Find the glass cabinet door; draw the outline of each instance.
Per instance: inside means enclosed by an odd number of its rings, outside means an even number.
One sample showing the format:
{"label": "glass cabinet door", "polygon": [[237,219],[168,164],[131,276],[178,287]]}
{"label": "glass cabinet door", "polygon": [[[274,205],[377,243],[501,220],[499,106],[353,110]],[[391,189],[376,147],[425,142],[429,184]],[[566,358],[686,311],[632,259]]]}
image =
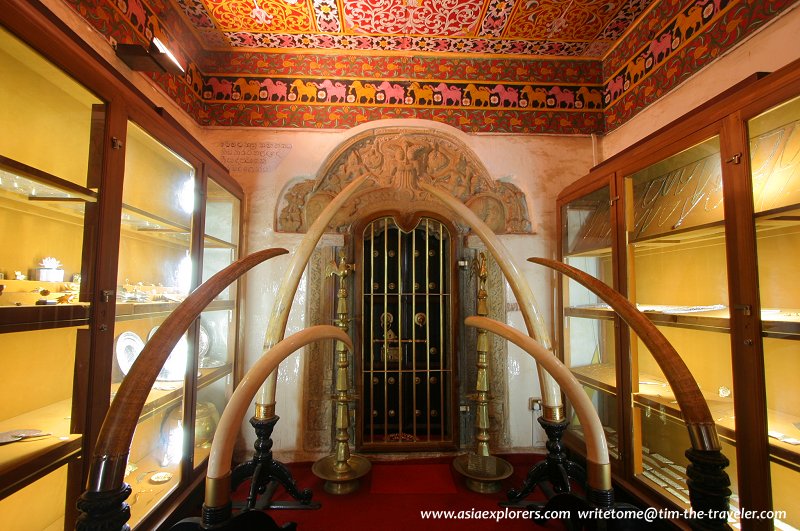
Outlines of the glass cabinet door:
{"label": "glass cabinet door", "polygon": [[[581,383],[594,404],[605,430],[611,459],[617,461],[620,457],[619,434],[620,424],[617,387],[617,372],[614,315],[608,306],[593,293],[578,283],[563,276],[563,345],[564,361]],[[564,262],[596,278],[613,287],[611,197],[610,187],[606,186],[563,205],[561,209],[562,239],[562,258]],[[576,416],[570,414],[570,430],[582,438],[582,428]]]}
{"label": "glass cabinet door", "polygon": [[[187,295],[192,287],[191,231],[195,199],[195,168],[149,135],[135,123],[128,123],[119,256],[115,335],[115,371],[112,377],[112,395],[155,330]],[[180,483],[184,449],[185,427],[183,422],[185,382],[190,357],[190,342],[187,334],[179,341],[162,368],[143,408],[132,443],[125,481],[132,486],[133,492],[128,500],[131,508],[130,524],[134,526]]]}
{"label": "glass cabinet door", "polygon": [[[208,456],[218,420],[233,390],[233,375],[237,338],[237,283],[233,283],[219,294],[201,315],[198,334],[198,355],[199,379],[195,417],[194,464],[199,467]],[[237,198],[210,178],[207,182],[202,277],[203,282],[238,259],[239,223],[241,204]]]}
{"label": "glass cabinet door", "polygon": [[[732,462],[727,471],[735,484],[736,472],[735,437],[726,261],[726,254],[719,138],[713,137],[624,178],[627,243],[628,293],[631,300],[652,320],[681,356],[696,380],[710,408],[722,440],[722,451]],[[635,334],[631,334],[633,466],[636,477],[674,503],[687,507],[689,502],[686,481],[687,460],[683,453],[691,446],[679,407],[663,373],[648,350]],[[736,484],[731,504],[737,506]]]}
{"label": "glass cabinet door", "polygon": [[[67,486],[69,479],[80,481],[78,473],[71,476],[65,463],[78,463],[86,405],[76,398],[75,361],[88,362],[90,306],[86,286],[80,283],[91,267],[92,237],[96,223],[97,179],[93,170],[99,154],[91,149],[93,133],[105,117],[105,103],[0,27],[0,97],[3,107],[0,117],[0,329],[3,383],[0,393],[0,521],[6,529],[64,529]],[[19,509],[23,507],[36,507],[35,511]],[[50,503],[40,503],[45,494]]]}
{"label": "glass cabinet door", "polygon": [[748,122],[757,247],[758,281],[760,293],[762,331],[768,414],[769,451],[773,507],[788,514],[785,523],[800,529],[800,499],[797,495],[797,487],[800,483],[800,392],[795,383],[796,375],[800,374],[800,283],[798,279],[800,255],[800,97],[768,111]]}

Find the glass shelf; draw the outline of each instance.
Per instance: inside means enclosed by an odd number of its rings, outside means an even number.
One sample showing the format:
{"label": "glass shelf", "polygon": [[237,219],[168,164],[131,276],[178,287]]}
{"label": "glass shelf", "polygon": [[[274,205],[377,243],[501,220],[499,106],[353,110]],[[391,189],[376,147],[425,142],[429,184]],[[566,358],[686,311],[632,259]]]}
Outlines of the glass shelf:
{"label": "glass shelf", "polygon": [[98,194],[92,190],[31,167],[7,157],[0,155],[0,191],[9,196],[18,196],[17,199],[24,201],[40,201],[51,202],[55,205],[59,203],[72,203],[95,202]]}
{"label": "glass shelf", "polygon": [[[145,419],[154,413],[177,404],[182,397],[184,391],[183,382],[177,381],[161,381],[157,380],[147,397],[140,416],[140,421]],[[232,365],[227,363],[221,366],[205,369],[200,369],[198,375],[198,389],[212,384],[218,380],[227,377],[232,371]],[[112,385],[112,399],[121,384],[117,383]]]}
{"label": "glass shelf", "polygon": [[173,240],[183,247],[189,246],[189,238],[191,231],[190,227],[169,221],[169,220],[137,208],[123,204],[123,208],[121,220],[122,230],[140,235],[158,238],[169,241]]}
{"label": "glass shelf", "polygon": [[[165,317],[175,309],[180,303],[179,302],[153,302],[131,303],[117,303],[117,311],[116,320],[121,321],[161,317]],[[235,301],[229,300],[215,300],[210,302],[206,308],[208,311],[223,310],[232,310],[235,306]]]}
{"label": "glass shelf", "polygon": [[48,467],[55,462],[61,462],[78,454],[81,448],[81,435],[70,433],[70,425],[72,401],[67,399],[9,418],[0,420],[0,433],[13,432],[19,430],[39,430],[45,435],[0,445],[0,498],[12,490],[27,479],[31,470]]}

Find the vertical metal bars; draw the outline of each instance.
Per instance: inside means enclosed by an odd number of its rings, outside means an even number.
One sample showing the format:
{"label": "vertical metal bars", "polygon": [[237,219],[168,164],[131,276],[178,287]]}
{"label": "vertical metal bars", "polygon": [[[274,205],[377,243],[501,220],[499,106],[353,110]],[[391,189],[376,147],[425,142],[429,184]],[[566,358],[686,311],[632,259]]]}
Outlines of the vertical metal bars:
{"label": "vertical metal bars", "polygon": [[406,233],[391,216],[370,222],[363,231],[361,275],[363,318],[361,368],[365,396],[361,437],[363,444],[372,447],[421,444],[430,447],[452,442],[452,399],[450,329],[452,305],[450,281],[450,235],[445,225],[431,218],[422,218],[414,229]]}

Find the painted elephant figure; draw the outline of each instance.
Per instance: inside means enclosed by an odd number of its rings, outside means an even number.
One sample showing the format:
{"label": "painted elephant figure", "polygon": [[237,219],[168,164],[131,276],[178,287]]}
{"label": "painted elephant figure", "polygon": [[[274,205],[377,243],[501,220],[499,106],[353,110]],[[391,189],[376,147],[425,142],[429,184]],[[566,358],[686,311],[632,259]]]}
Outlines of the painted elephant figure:
{"label": "painted elephant figure", "polygon": [[464,89],[464,98],[470,100],[472,105],[481,107],[490,105],[491,91],[485,87],[478,87],[471,83]]}

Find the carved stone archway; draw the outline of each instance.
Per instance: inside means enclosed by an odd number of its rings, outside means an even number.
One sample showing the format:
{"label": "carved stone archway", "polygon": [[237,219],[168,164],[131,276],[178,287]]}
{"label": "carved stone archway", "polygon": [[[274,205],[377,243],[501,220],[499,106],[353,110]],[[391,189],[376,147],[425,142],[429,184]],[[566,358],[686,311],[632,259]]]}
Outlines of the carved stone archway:
{"label": "carved stone archway", "polygon": [[318,178],[290,183],[283,191],[276,210],[276,231],[303,233],[328,203],[353,179],[366,173],[371,177],[332,221],[328,228],[329,232],[337,232],[348,226],[356,219],[381,210],[406,210],[403,205],[413,205],[413,210],[440,210],[441,204],[418,186],[423,182],[446,189],[470,208],[498,234],[532,232],[524,195],[514,184],[492,180],[486,169],[470,148],[452,136],[432,129],[405,127],[389,127],[371,130],[351,138],[330,155],[319,171]]}
{"label": "carved stone archway", "polygon": [[[380,211],[442,211],[441,203],[422,190],[418,183],[427,182],[446,189],[467,205],[498,234],[532,233],[524,195],[515,185],[492,180],[483,164],[467,146],[452,136],[426,128],[392,127],[373,130],[355,136],[336,149],[321,167],[318,178],[292,182],[285,188],[278,203],[275,226],[279,232],[303,233],[329,201],[355,177],[368,173],[372,177],[344,207],[327,229],[331,232],[347,232],[355,220]],[[333,361],[332,345],[311,345],[308,350],[304,375],[303,450],[314,455],[331,451],[334,417],[329,397],[332,389]],[[507,344],[498,337],[492,341],[492,398],[490,402],[490,430],[492,448],[497,450],[511,447],[507,408]],[[314,251],[307,273],[308,301],[331,300],[330,279],[324,275],[326,265],[336,258],[335,250],[327,245]],[[460,340],[459,399],[462,404],[471,405],[467,397],[475,390],[476,369],[475,338],[474,330],[463,330]],[[501,321],[506,319],[505,283],[500,269],[490,255],[489,260],[490,316]],[[459,314],[466,315],[473,311],[476,291],[475,279],[464,273]],[[308,325],[330,321],[324,304],[308,303],[307,310]],[[474,434],[472,414],[469,410],[461,419],[461,447],[470,447]],[[476,257],[476,249],[465,249],[465,257]],[[461,235],[468,233],[468,227],[459,225]]]}

